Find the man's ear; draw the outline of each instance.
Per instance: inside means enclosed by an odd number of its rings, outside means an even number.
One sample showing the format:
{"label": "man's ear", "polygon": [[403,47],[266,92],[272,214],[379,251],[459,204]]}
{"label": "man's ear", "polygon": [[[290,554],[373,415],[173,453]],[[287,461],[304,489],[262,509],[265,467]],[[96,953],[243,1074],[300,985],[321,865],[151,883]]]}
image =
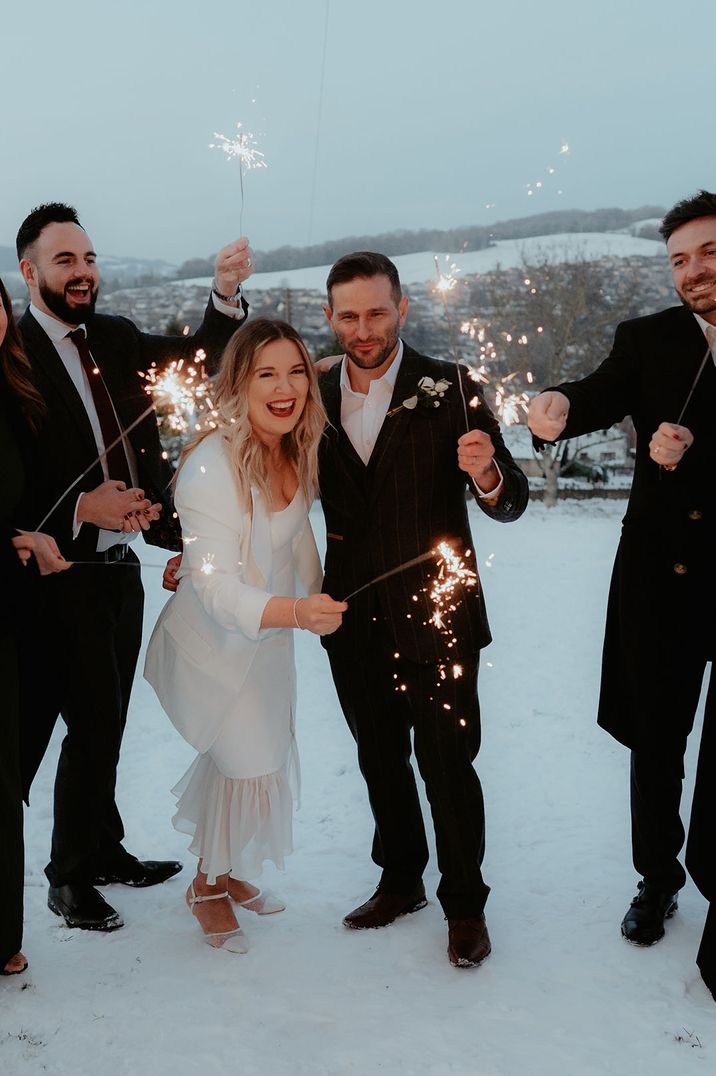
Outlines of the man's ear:
{"label": "man's ear", "polygon": [[409,301],[408,296],[403,296],[400,301],[399,305],[400,327],[402,328],[405,323],[407,316]]}
{"label": "man's ear", "polygon": [[322,308],[326,317],[328,324],[332,326],[332,309],[327,303],[322,304]]}
{"label": "man's ear", "polygon": [[20,271],[25,281],[28,286],[36,284],[37,280],[37,271],[35,265],[28,258],[22,258],[19,264]]}

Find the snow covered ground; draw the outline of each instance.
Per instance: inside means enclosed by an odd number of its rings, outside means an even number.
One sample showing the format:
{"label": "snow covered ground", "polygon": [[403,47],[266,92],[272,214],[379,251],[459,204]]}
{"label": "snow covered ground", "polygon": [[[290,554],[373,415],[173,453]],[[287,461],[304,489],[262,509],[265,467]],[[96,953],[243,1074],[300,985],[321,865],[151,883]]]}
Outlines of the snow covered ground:
{"label": "snow covered ground", "polygon": [[[466,251],[456,254],[438,253],[440,269],[446,273],[453,264],[459,268],[461,275],[487,273],[498,268],[507,269],[521,267],[524,262],[548,260],[557,263],[566,261],[595,260],[605,257],[650,256],[664,256],[664,243],[620,233],[565,233],[536,237],[497,241],[494,246],[479,251]],[[330,265],[254,274],[247,283],[246,292],[276,288],[310,289],[324,291]],[[404,285],[424,283],[435,277],[435,253],[427,251],[392,257]],[[182,281],[186,285],[211,286],[211,279],[205,278]]]}
{"label": "snow covered ground", "polygon": [[[602,627],[608,580],[623,502],[563,503],[551,512],[535,503],[520,522],[502,527],[474,512],[474,530],[487,598],[496,642],[484,653],[481,677],[484,743],[478,762],[487,801],[488,841],[485,874],[493,889],[486,909],[494,953],[479,970],[456,970],[447,962],[445,922],[433,896],[437,878],[433,857],[426,877],[430,906],[380,932],[350,932],[341,927],[341,916],[370,894],[377,875],[369,857],[371,822],[351,740],[339,713],[323,652],[314,636],[298,636],[299,732],[303,769],[303,804],[296,816],[295,849],[285,874],[267,870],[266,882],[287,900],[287,912],[273,917],[242,916],[252,949],[243,957],[210,950],[183,902],[184,891],[194,868],[184,837],[171,829],[171,786],[192,758],[142,680],[137,683],[120,767],[119,796],[131,850],[145,857],[183,857],[185,872],[165,885],[140,892],[113,886],[105,893],[126,918],[126,928],[107,936],[69,930],[47,910],[44,874],[51,819],[51,788],[59,736],[41,770],[27,817],[26,950],[32,965],[25,977],[0,980],[0,1071],[13,1076],[119,1076],[155,1073],[161,1076],[375,1076],[642,1076],[713,1072],[716,1061],[716,1006],[698,976],[695,960],[705,903],[689,882],[663,942],[648,950],[629,947],[619,936],[619,922],[635,889],[628,836],[627,753],[594,726]],[[158,551],[143,547],[149,627],[162,602]],[[321,512],[315,508],[316,531],[322,540]],[[687,767],[693,778],[695,738]]]}

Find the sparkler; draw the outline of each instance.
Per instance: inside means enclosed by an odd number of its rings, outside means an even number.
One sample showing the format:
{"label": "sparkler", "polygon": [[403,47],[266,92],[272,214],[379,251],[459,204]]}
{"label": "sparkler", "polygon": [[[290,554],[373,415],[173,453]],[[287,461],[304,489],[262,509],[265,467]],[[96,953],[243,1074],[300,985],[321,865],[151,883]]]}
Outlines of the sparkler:
{"label": "sparkler", "polygon": [[450,292],[454,289],[457,283],[456,274],[460,271],[456,264],[451,263],[449,273],[444,273],[440,268],[438,256],[434,255],[437,280],[433,290],[439,295],[442,301],[448,332],[449,342],[455,365],[458,384],[462,401],[465,420],[466,431],[470,430],[467,406],[461,375],[459,355],[457,347],[457,342],[450,310],[448,297]]}
{"label": "sparkler", "polygon": [[226,156],[227,161],[237,160],[239,164],[239,175],[241,200],[240,211],[239,233],[242,233],[242,222],[244,206],[244,172],[268,167],[263,152],[259,150],[253,133],[246,131],[242,131],[243,123],[236,122],[238,136],[232,139],[216,131],[213,136],[220,141],[210,144],[208,148],[221,150]]}
{"label": "sparkler", "polygon": [[421,563],[429,559],[434,555],[433,550],[403,563],[371,580],[358,588],[341,600],[346,602],[366,589],[383,580]]}
{"label": "sparkler", "polygon": [[429,595],[434,607],[429,622],[449,639],[448,648],[452,648],[457,641],[450,626],[451,614],[456,610],[459,599],[459,590],[463,587],[474,587],[478,581],[477,573],[466,566],[465,562],[446,541],[441,541],[434,553],[438,558],[438,572],[433,580]]}
{"label": "sparkler", "polygon": [[45,524],[57,508],[69,494],[90,471],[117,445],[125,440],[126,436],[148,416],[154,409],[153,402],[127,427],[122,430],[117,438],[92,460],[85,470],[65,489],[39,523],[34,532],[42,531]]}
{"label": "sparkler", "polygon": [[199,348],[190,362],[184,359],[174,360],[162,370],[154,365],[145,373],[140,375],[146,380],[145,391],[163,404],[169,437],[183,441],[189,431],[199,431],[206,426],[213,429],[217,427],[218,412],[214,408],[210,393],[210,382],[204,365],[206,356],[204,350]]}

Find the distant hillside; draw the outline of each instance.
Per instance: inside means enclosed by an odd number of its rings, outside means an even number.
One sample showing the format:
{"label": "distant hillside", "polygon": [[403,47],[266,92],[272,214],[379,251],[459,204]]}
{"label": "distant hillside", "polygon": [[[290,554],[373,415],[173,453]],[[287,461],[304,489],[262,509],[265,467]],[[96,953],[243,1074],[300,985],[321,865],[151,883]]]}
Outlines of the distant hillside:
{"label": "distant hillside", "polygon": [[[630,211],[614,207],[591,211],[563,210],[503,221],[486,226],[471,225],[445,230],[433,229],[405,230],[369,235],[355,235],[304,247],[285,246],[267,251],[257,250],[257,260],[263,272],[273,272],[331,264],[348,250],[378,250],[391,257],[431,250],[456,253],[486,249],[495,241],[567,233],[601,232],[627,230],[641,222],[649,222],[641,233],[646,238],[658,238],[652,221],[663,217],[665,210],[657,206],[643,206]],[[209,276],[213,273],[213,258],[195,258],[182,263],[177,274],[178,280]]]}
{"label": "distant hillside", "polygon": [[[644,206],[631,210],[614,207],[591,211],[563,210],[503,221],[486,226],[468,225],[461,228],[405,230],[369,235],[354,235],[304,247],[285,246],[267,251],[257,251],[257,260],[265,273],[329,265],[348,250],[373,249],[392,257],[428,251],[459,252],[484,250],[498,241],[568,233],[591,233],[623,231],[651,239],[657,239],[656,221],[664,215],[663,207]],[[147,259],[117,258],[101,255],[101,268],[106,284],[129,287],[175,276],[178,280],[212,276],[215,256],[189,258],[177,269],[165,262]],[[12,247],[0,246],[0,273],[7,277],[18,272],[15,252]]]}

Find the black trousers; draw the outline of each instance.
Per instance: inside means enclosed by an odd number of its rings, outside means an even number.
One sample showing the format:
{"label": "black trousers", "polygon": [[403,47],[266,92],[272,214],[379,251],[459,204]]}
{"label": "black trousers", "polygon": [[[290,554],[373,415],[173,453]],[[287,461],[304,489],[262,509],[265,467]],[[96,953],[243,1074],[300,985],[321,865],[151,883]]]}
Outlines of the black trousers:
{"label": "black trousers", "polygon": [[387,892],[408,894],[417,887],[428,861],[428,848],[411,759],[411,727],[413,731],[415,755],[431,808],[441,880],[436,892],[447,918],[464,918],[481,915],[489,892],[481,873],[485,842],[484,802],[479,778],[472,765],[480,746],[480,715],[477,691],[478,659],[462,665],[462,675],[455,679],[450,665],[443,667],[413,663],[392,655],[389,649],[377,643],[371,653],[356,661],[330,656],[331,669],[343,712],[357,745],[359,765],[366,783],[375,825],[372,858],[382,871],[379,887]]}
{"label": "black trousers", "polygon": [[712,672],[706,701],[703,727],[686,852],[686,865],[699,890],[709,902],[709,908],[697,958],[702,977],[716,999],[716,677]]}
{"label": "black trousers", "polygon": [[[632,751],[630,781],[633,861],[636,870],[649,883],[664,892],[675,893],[685,885],[686,873],[678,858],[685,841],[685,829],[680,816],[680,806],[684,773],[684,757],[698,702],[706,660],[693,658],[692,668],[684,669],[681,721],[675,721],[673,733],[669,740],[646,750]],[[706,707],[702,744],[710,740],[709,725],[715,720],[713,702]],[[703,745],[697,769],[696,788],[704,784],[700,774],[708,764]],[[699,811],[698,829],[705,821],[703,811]],[[694,811],[689,829],[694,830]]]}
{"label": "black trousers", "polygon": [[0,705],[0,862],[2,866],[2,880],[0,884],[0,969],[21,949],[23,926],[24,853],[23,838],[23,815],[20,772],[17,652],[14,639],[4,632],[0,632],[0,682],[2,686],[2,701]]}
{"label": "black trousers", "polygon": [[70,571],[43,579],[42,601],[45,614],[45,645],[54,648],[47,665],[54,671],[49,683],[35,685],[27,692],[25,724],[31,743],[25,757],[43,751],[48,733],[60,713],[67,727],[61,750],[54,788],[54,821],[50,862],[45,870],[51,885],[90,882],[98,869],[119,865],[128,855],[120,845],[125,833],[115,799],[116,770],[141,639],[143,596],[138,560],[130,550],[123,562],[75,565]]}

